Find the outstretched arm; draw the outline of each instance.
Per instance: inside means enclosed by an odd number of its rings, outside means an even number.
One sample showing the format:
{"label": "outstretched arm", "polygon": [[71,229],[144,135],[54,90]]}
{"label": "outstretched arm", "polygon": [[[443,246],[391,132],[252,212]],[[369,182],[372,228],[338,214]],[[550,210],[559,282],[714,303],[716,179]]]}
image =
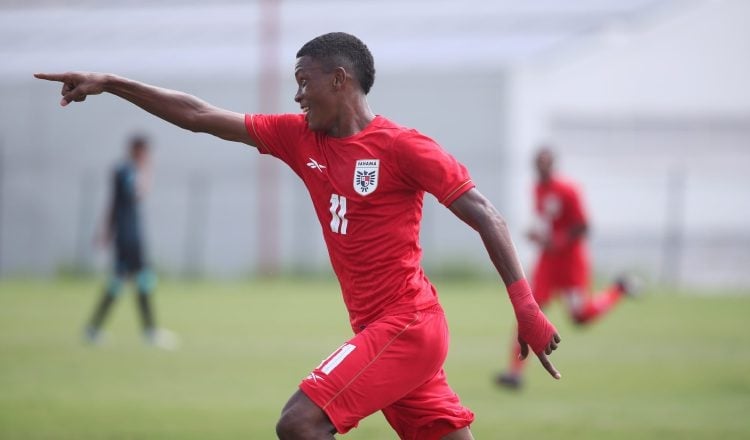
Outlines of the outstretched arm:
{"label": "outstretched arm", "polygon": [[523,271],[505,221],[490,202],[477,189],[471,189],[451,204],[449,208],[455,215],[478,232],[486,248],[493,263],[506,286],[518,321],[518,340],[521,347],[521,355],[524,359],[528,354],[529,344],[545,368],[555,379],[562,377],[546,356],[556,349],[560,339],[556,330],[543,313],[534,299],[530,288],[525,279]]}
{"label": "outstretched arm", "polygon": [[219,108],[191,95],[181,92],[153,86],[111,74],[84,72],[69,72],[60,74],[36,73],[35,78],[63,82],[61,106],[65,106],[72,102],[82,102],[90,95],[95,95],[107,92],[129,101],[150,113],[168,122],[190,131],[208,133],[226,140],[242,142],[255,147],[255,142],[248,134],[245,128],[243,114]]}

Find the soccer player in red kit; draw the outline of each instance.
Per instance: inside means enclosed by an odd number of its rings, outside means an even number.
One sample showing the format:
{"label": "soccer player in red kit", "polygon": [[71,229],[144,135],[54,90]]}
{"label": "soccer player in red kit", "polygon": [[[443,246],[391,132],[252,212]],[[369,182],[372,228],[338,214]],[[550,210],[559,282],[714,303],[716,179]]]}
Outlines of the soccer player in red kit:
{"label": "soccer player in red kit", "polygon": [[280,439],[330,439],[355,427],[360,420],[380,409],[401,439],[472,440],[469,427],[474,417],[447,384],[443,366],[448,348],[448,328],[436,292],[420,267],[421,251],[418,240],[424,191],[430,193],[479,234],[508,291],[519,325],[519,342],[525,357],[530,347],[553,378],[561,377],[547,357],[561,340],[535,301],[524,275],[503,218],[476,189],[465,167],[426,136],[372,113],[365,97],[374,83],[374,61],[368,48],[356,37],[343,33],[329,33],[311,40],[298,51],[294,74],[299,87],[294,98],[301,106],[302,114],[286,115],[240,114],[212,106],[192,96],[179,92],[158,88],[113,75],[92,73],[36,74],[37,78],[63,82],[62,105],[104,92],[114,94],[177,126],[257,147],[261,154],[270,154],[285,162],[308,188],[342,292],[354,335],[306,376],[283,410],[275,430]]}
{"label": "soccer player in red kit", "polygon": [[[590,291],[590,266],[585,240],[588,229],[588,222],[579,188],[572,182],[554,173],[554,155],[549,148],[544,147],[539,150],[534,161],[538,180],[534,192],[534,205],[536,220],[533,228],[528,233],[528,238],[541,250],[532,276],[532,289],[537,303],[543,308],[558,294],[562,294],[569,314],[575,323],[585,325],[606,313],[625,295],[634,293],[634,281],[623,276],[606,290],[594,296]],[[521,386],[524,360],[519,358],[520,347],[514,343],[509,370],[496,378],[500,385],[515,389]]]}

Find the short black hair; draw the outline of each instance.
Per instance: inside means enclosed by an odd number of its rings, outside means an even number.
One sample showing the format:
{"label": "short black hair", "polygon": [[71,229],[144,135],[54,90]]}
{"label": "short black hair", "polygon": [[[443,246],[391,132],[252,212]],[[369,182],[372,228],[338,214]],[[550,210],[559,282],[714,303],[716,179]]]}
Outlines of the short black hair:
{"label": "short black hair", "polygon": [[556,157],[556,154],[553,148],[548,144],[541,144],[536,152],[535,157],[539,157],[543,155],[547,155],[554,161]]}
{"label": "short black hair", "polygon": [[149,141],[148,137],[142,134],[135,134],[130,137],[129,142],[131,152],[138,150],[148,150]]}
{"label": "short black hair", "polygon": [[296,54],[297,58],[308,56],[325,64],[327,68],[334,68],[344,62],[349,62],[354,71],[354,75],[364,93],[368,94],[374,82],[375,70],[373,57],[367,46],[359,39],[353,35],[342,32],[333,32],[316,37],[305,44]]}

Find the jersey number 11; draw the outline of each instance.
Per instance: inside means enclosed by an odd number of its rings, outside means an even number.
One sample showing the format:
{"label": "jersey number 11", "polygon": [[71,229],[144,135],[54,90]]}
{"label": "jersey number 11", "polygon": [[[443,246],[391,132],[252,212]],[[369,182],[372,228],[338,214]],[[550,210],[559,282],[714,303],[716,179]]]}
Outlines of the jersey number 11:
{"label": "jersey number 11", "polygon": [[346,197],[335,194],[331,194],[330,205],[329,211],[332,213],[332,218],[330,224],[331,230],[335,233],[339,233],[343,235],[347,233],[348,220],[346,217],[347,205],[347,201]]}

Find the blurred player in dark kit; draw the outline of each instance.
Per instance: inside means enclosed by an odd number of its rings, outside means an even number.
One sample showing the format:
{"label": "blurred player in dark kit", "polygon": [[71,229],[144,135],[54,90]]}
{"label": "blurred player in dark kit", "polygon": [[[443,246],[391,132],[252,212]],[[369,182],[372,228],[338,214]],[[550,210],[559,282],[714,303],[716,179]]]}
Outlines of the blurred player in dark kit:
{"label": "blurred player in dark kit", "polygon": [[137,301],[145,342],[158,347],[168,349],[175,348],[176,338],[171,332],[156,327],[153,309],[152,296],[155,286],[155,277],[147,262],[145,238],[140,211],[141,201],[147,192],[150,182],[149,149],[148,140],[142,136],[134,136],[130,141],[127,158],[116,166],[111,183],[111,199],[106,211],[103,225],[96,242],[104,246],[112,246],[113,258],[113,269],[106,287],[85,330],[86,340],[95,344],[101,342],[103,336],[101,328],[115,301],[121,292],[124,281],[133,280],[137,291]]}
{"label": "blurred player in dark kit", "polygon": [[[570,316],[576,324],[586,325],[610,311],[624,295],[633,294],[635,289],[635,280],[630,277],[621,277],[607,289],[595,296],[590,289],[590,264],[585,240],[589,229],[588,219],[584,207],[580,189],[572,182],[555,173],[555,157],[551,149],[544,147],[537,152],[534,163],[537,179],[534,194],[535,223],[526,237],[539,248],[539,255],[532,276],[532,290],[538,304],[543,308],[558,294],[562,296]],[[513,344],[510,369],[496,378],[499,385],[514,389],[521,387],[524,361],[519,358],[520,346]]]}
{"label": "blurred player in dark kit", "polygon": [[38,78],[63,82],[63,105],[103,92],[115,94],[159,117],[191,131],[206,132],[228,140],[248,144],[285,162],[306,186],[312,200],[349,315],[353,335],[305,377],[284,408],[275,429],[282,440],[333,439],[336,433],[346,433],[368,415],[381,410],[400,438],[414,440],[472,440],[469,427],[474,417],[448,385],[443,366],[448,350],[448,327],[435,290],[421,267],[422,252],[419,237],[424,192],[428,192],[478,233],[507,289],[519,326],[519,341],[525,356],[530,347],[553,378],[561,377],[548,358],[561,339],[534,300],[503,218],[475,187],[466,168],[430,138],[373,113],[366,99],[375,77],[374,58],[365,44],[354,36],[339,32],[322,35],[306,43],[297,53],[294,75],[298,86],[294,98],[302,111],[297,114],[268,115],[238,113],[218,108],[189,95],[140,83],[114,75],[92,73],[36,74]]}

